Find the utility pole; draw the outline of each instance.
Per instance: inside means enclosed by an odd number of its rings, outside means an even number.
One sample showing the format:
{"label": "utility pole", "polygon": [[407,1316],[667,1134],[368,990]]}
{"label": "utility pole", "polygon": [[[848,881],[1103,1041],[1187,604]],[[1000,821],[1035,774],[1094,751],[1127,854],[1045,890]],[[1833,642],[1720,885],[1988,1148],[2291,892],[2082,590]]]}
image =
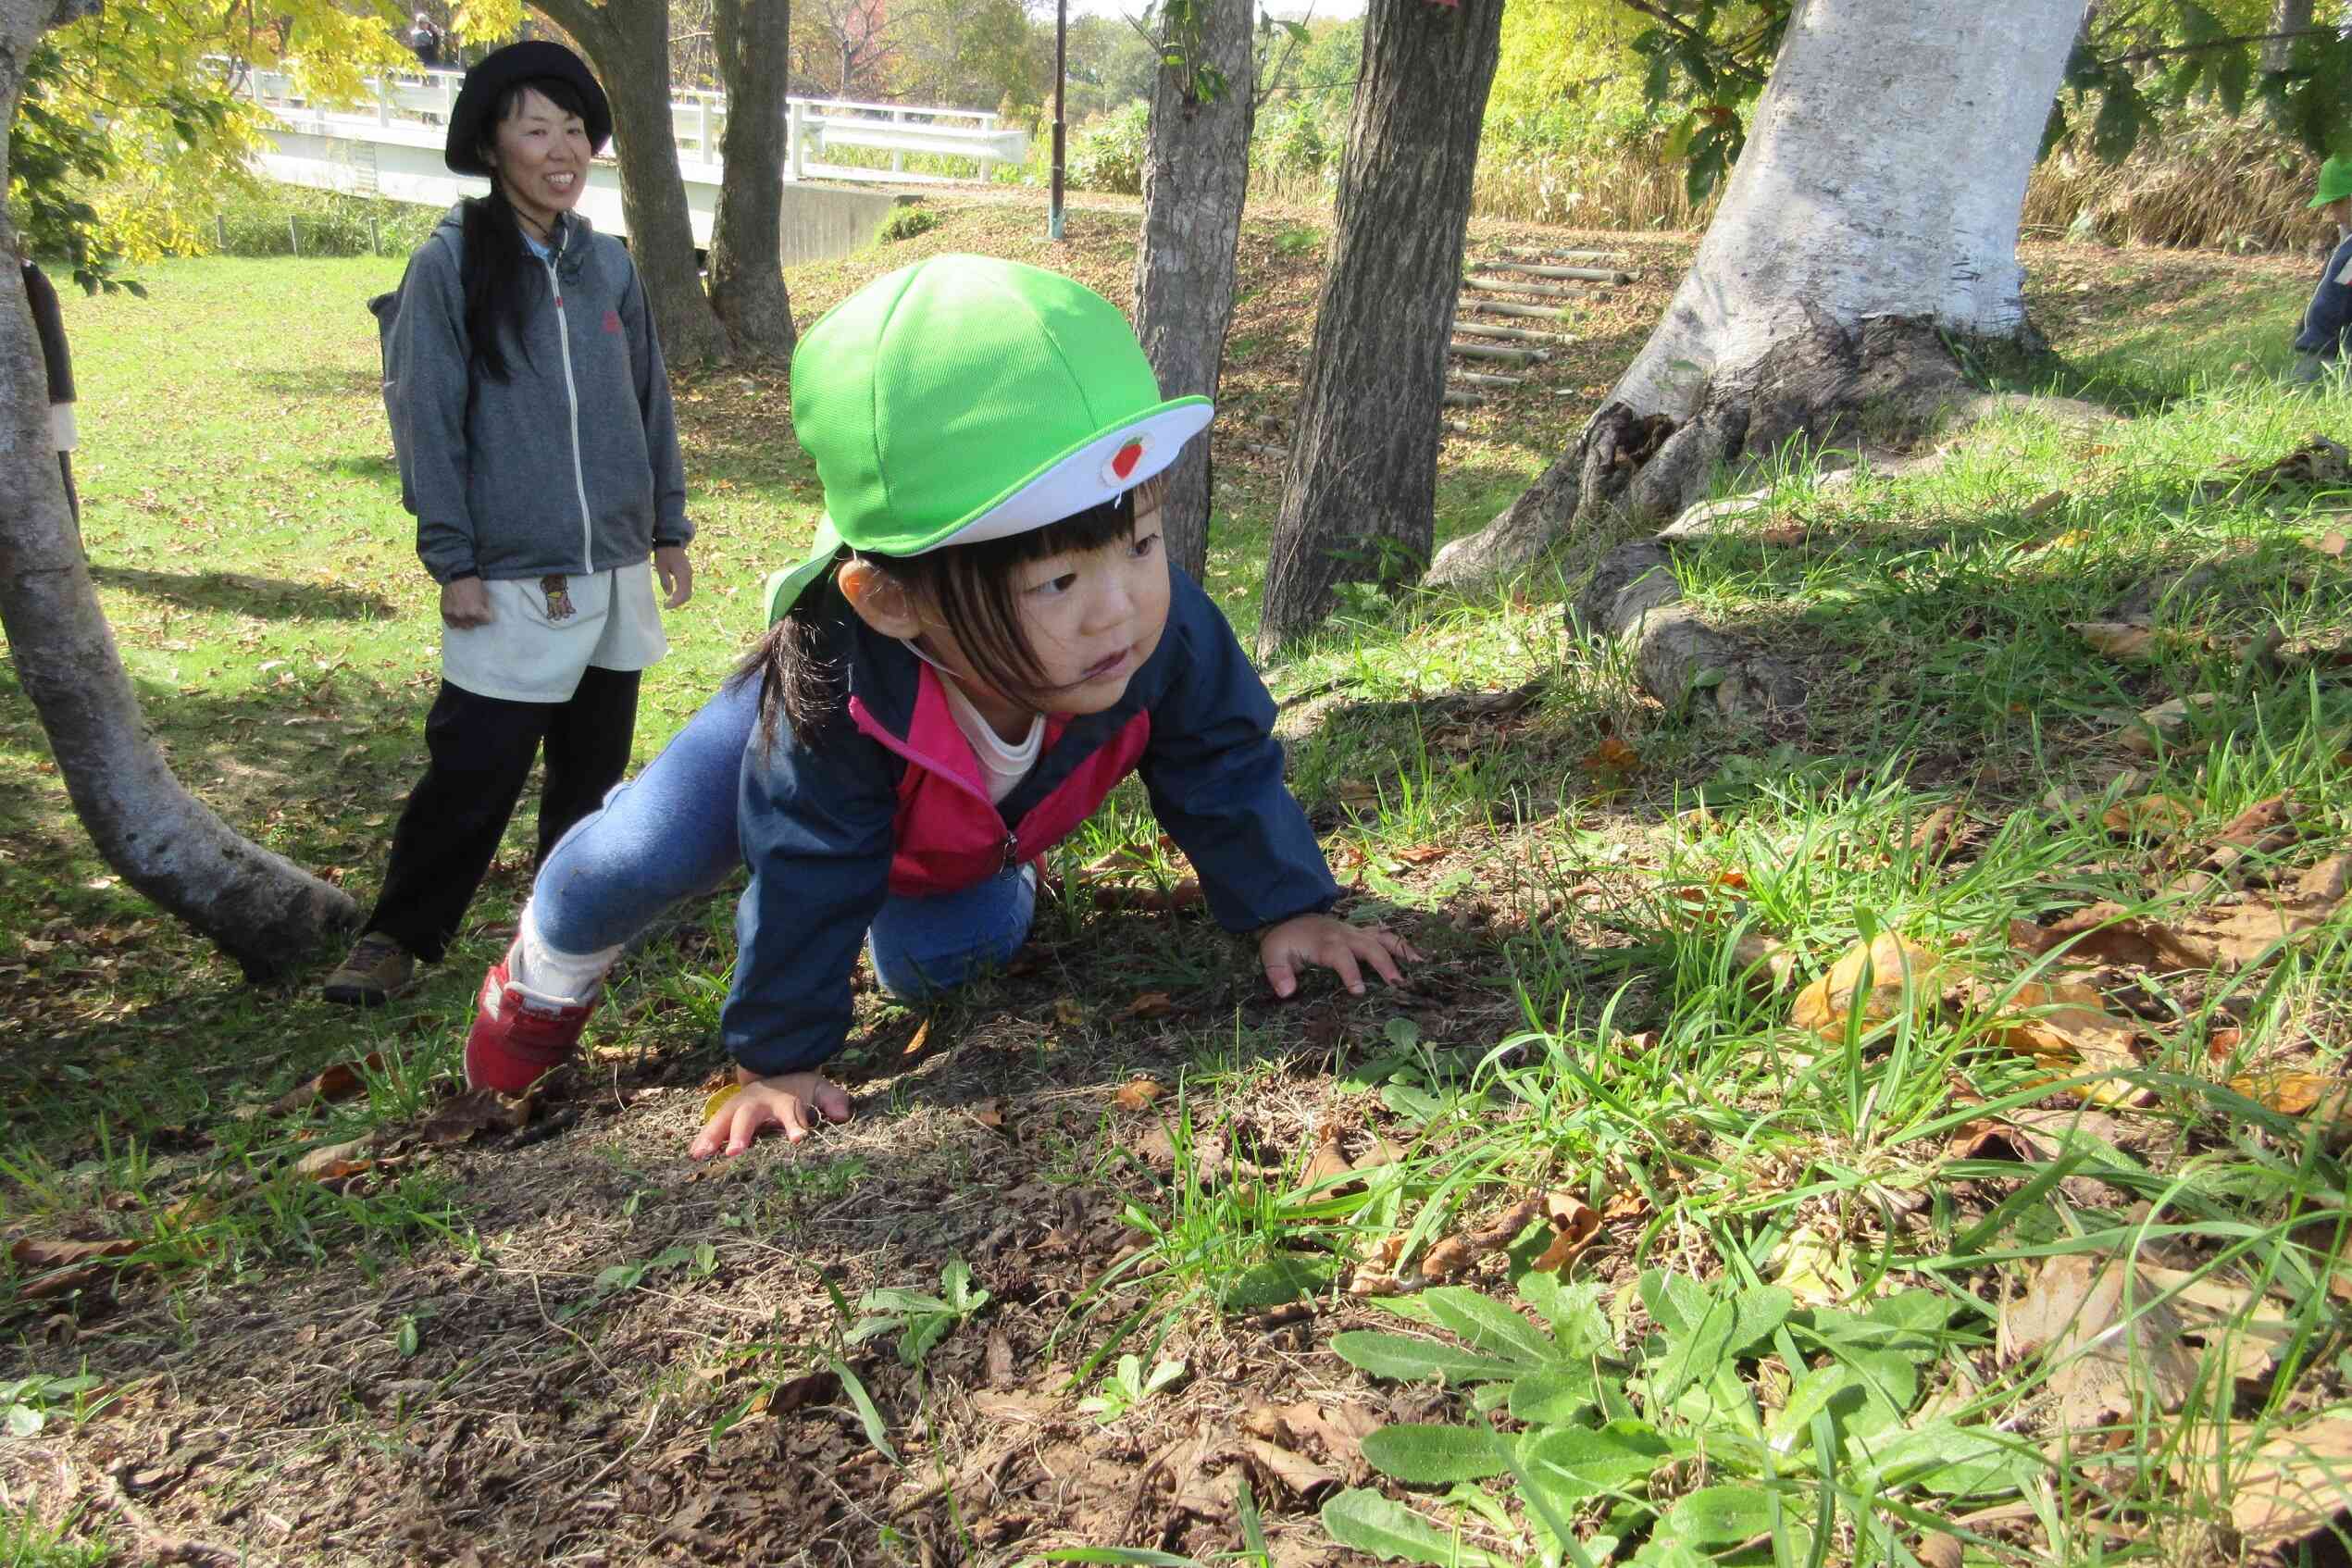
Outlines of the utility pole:
{"label": "utility pole", "polygon": [[1054,103],[1052,128],[1052,171],[1049,219],[1049,240],[1059,242],[1064,238],[1064,188],[1066,46],[1067,0],[1056,0],[1056,35]]}

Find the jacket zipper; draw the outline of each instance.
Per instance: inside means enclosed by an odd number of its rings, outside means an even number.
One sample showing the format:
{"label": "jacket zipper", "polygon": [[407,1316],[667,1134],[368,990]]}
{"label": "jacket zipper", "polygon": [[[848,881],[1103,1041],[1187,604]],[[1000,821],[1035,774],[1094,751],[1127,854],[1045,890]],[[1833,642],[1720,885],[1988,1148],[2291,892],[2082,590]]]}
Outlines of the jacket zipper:
{"label": "jacket zipper", "polygon": [[[940,765],[936,760],[918,753],[872,720],[861,703],[853,708],[852,716],[859,729],[910,764],[921,766],[982,803],[1001,823],[1003,819],[997,804],[960,776]],[[1018,832],[1007,825],[1001,849],[1000,875],[1022,864]]]}
{"label": "jacket zipper", "polygon": [[561,241],[555,255],[544,259],[558,318],[558,334],[567,397],[572,463],[582,527],[583,550],[580,576],[592,574],[592,523],[586,492],[580,449],[579,404],[569,348],[567,320],[555,257],[561,255]]}

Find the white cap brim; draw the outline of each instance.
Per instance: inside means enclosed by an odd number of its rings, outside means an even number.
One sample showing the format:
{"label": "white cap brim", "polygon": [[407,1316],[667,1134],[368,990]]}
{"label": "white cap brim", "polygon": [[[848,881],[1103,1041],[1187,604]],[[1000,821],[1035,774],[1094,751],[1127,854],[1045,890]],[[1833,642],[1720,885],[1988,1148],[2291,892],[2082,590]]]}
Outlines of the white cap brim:
{"label": "white cap brim", "polygon": [[[1003,538],[1037,529],[1113,500],[1170,467],[1188,441],[1209,425],[1214,408],[1204,398],[1188,398],[1155,409],[1132,423],[1093,440],[1052,464],[925,551]],[[1121,459],[1131,446],[1139,449],[1122,466]]]}

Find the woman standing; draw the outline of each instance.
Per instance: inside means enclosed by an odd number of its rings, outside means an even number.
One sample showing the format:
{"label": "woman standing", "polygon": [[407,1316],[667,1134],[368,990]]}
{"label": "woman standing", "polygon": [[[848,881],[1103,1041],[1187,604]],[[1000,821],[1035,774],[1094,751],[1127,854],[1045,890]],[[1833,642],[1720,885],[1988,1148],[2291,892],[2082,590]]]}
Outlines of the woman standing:
{"label": "woman standing", "polygon": [[417,554],[441,588],[443,682],[425,725],[429,764],[396,826],[385,882],[360,940],[324,987],[329,1001],[380,1005],[412,981],[416,962],[440,959],[490,864],[541,745],[547,771],[537,820],[540,857],[620,778],[630,752],[641,671],[666,653],[652,580],[658,571],[667,608],[686,604],[691,585],[683,478],[666,374],[641,282],[626,250],[573,212],[612,124],[606,95],[577,55],[537,40],[499,49],[468,72],[451,116],[444,160],[454,171],[491,177],[492,193],[459,203],[412,258],[398,294],[377,303],[385,329],[386,389],[406,508],[417,518]]}

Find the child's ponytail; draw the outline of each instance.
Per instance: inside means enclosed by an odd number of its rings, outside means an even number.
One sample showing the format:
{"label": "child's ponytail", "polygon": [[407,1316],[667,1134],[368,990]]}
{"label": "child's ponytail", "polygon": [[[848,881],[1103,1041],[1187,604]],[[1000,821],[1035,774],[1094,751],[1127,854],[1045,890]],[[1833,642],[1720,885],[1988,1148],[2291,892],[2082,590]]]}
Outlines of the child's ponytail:
{"label": "child's ponytail", "polygon": [[[757,731],[762,747],[772,750],[784,731],[794,735],[812,747],[821,745],[830,720],[842,711],[846,697],[845,672],[838,660],[827,658],[823,649],[828,624],[847,611],[834,578],[828,574],[772,624],[739,666],[732,678],[738,684],[757,681],[761,687]],[[836,557],[836,566],[851,557],[845,546]]]}

